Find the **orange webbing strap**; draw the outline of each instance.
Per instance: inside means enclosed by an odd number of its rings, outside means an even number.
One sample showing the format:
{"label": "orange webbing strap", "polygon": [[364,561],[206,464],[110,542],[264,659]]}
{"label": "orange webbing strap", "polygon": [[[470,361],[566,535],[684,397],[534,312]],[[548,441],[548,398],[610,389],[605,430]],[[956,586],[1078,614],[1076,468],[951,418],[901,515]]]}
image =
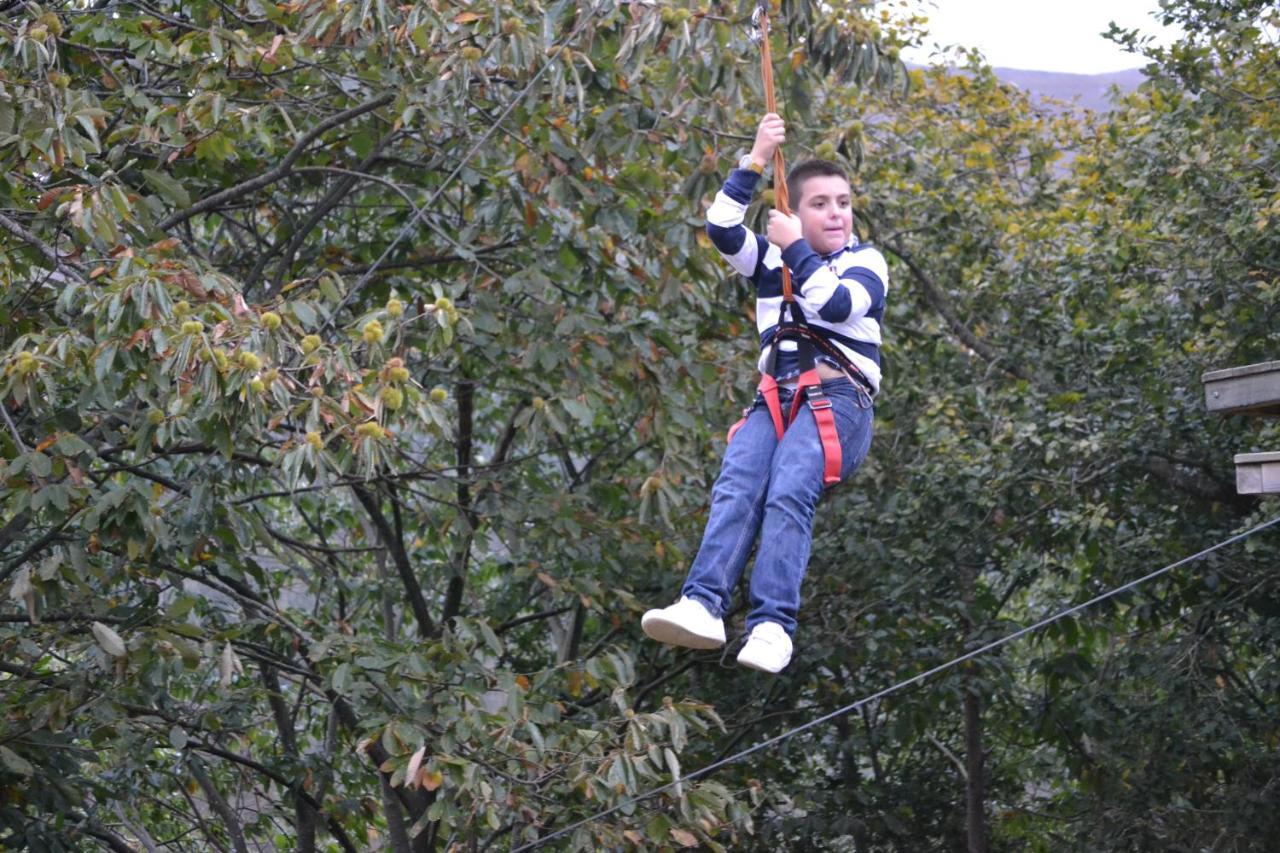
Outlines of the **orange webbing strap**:
{"label": "orange webbing strap", "polygon": [[[767,2],[762,2],[758,8],[758,17],[762,58],[762,78],[765,91],[767,112],[777,113],[769,35],[768,13]],[[789,200],[785,178],[785,163],[780,146],[774,152],[774,188],[775,208],[785,214],[790,215]],[[784,264],[782,268],[783,294],[784,301],[790,302],[794,300],[789,269]]]}

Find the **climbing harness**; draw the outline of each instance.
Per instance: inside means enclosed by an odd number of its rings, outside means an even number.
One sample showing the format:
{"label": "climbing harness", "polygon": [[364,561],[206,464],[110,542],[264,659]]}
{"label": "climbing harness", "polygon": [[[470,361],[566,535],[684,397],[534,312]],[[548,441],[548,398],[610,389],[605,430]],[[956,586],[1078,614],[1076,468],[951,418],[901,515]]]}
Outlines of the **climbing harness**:
{"label": "climbing harness", "polygon": [[[842,454],[831,402],[822,391],[822,382],[817,369],[817,355],[819,351],[835,361],[869,398],[872,386],[846,355],[807,323],[793,293],[790,271],[784,263],[782,267],[783,300],[779,321],[771,337],[764,342],[770,349],[757,390],[768,407],[778,440],[782,439],[786,429],[794,421],[802,400],[807,402],[816,422],[824,456],[823,479],[825,488],[841,482]],[[769,37],[768,9],[766,0],[753,11],[751,40],[760,45],[762,78],[765,92],[767,113],[777,112]],[[778,351],[783,341],[795,341],[801,370],[790,409],[785,418],[779,399],[776,365]],[[773,154],[775,208],[785,215],[790,215],[784,158],[780,145]],[[755,406],[755,402],[744,410],[742,418],[730,428],[727,438],[731,442]]]}

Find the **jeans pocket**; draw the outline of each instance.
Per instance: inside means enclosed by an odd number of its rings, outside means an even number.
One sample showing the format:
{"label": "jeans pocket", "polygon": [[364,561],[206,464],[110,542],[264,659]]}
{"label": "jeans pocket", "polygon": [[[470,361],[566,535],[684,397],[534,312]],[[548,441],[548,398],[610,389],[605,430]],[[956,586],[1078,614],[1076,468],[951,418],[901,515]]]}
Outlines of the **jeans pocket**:
{"label": "jeans pocket", "polygon": [[869,451],[873,430],[874,417],[872,408],[860,406],[859,398],[866,395],[859,388],[851,398],[841,399],[834,407],[836,423],[843,455],[842,478],[850,475],[862,462]]}

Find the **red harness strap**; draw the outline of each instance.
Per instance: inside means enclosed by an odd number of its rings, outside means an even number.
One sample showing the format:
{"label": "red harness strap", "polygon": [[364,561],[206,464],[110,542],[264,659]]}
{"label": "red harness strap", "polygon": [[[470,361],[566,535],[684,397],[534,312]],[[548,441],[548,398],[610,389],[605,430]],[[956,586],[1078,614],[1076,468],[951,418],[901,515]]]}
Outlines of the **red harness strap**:
{"label": "red harness strap", "polygon": [[839,483],[842,466],[842,451],[832,409],[832,404],[822,390],[822,382],[815,367],[800,375],[789,420],[793,423],[802,397],[806,398],[815,420],[823,450],[824,460],[824,486],[829,487]]}

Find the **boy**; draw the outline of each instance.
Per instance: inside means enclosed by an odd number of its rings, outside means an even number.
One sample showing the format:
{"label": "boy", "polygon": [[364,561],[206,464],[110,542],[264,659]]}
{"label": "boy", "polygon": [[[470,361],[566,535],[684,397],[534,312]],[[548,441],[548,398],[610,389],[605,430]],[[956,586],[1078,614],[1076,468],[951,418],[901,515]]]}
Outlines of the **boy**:
{"label": "boy", "polygon": [[[770,673],[780,672],[791,660],[800,588],[810,553],[813,514],[824,486],[849,476],[866,457],[872,434],[871,400],[880,383],[879,347],[888,271],[882,254],[852,237],[851,187],[838,165],[811,159],[795,166],[786,179],[795,214],[789,217],[771,209],[766,237],[749,232],[742,224],[757,181],[786,135],[783,120],[771,112],[761,120],[752,150],[731,173],[707,214],[707,233],[726,260],[756,286],[761,375],[777,380],[776,403],[767,399],[773,383],[765,377],[753,404],[733,432],[715,485],[704,538],[676,604],[644,613],[641,626],[649,637],[665,643],[699,649],[717,648],[725,644],[724,617],[756,536],[760,539],[749,589],[748,639],[737,657],[739,664]],[[783,313],[782,264],[791,270],[793,292],[804,322],[791,325],[781,341],[775,340]],[[795,415],[788,427],[778,420],[778,411]],[[822,381],[819,387],[797,389],[799,383]],[[797,394],[810,403],[797,409]]]}

